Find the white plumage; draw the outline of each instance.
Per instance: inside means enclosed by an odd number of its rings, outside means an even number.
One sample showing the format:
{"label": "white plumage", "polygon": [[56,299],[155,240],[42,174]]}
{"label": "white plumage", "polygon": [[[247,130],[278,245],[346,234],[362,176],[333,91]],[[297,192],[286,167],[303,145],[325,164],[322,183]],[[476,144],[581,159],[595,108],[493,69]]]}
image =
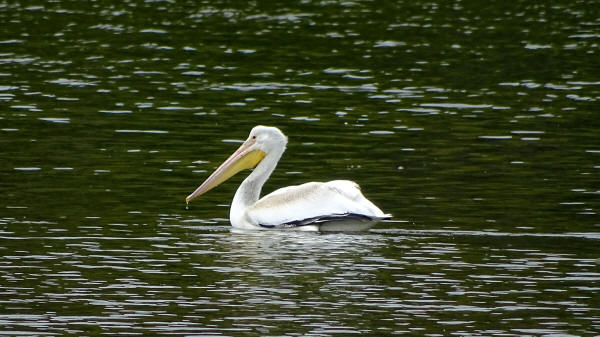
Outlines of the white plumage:
{"label": "white plumage", "polygon": [[233,227],[245,229],[284,229],[333,231],[348,230],[362,230],[368,228],[380,220],[390,217],[362,195],[359,187],[356,183],[346,180],[337,180],[324,183],[311,182],[300,185],[281,188],[259,199],[262,187],[275,168],[287,145],[287,139],[279,129],[272,127],[258,126],[253,128],[244,144],[219,167],[205,182],[186,198],[187,202],[211,189],[241,170],[256,166],[255,170],[242,182],[233,199],[230,211],[230,220]]}

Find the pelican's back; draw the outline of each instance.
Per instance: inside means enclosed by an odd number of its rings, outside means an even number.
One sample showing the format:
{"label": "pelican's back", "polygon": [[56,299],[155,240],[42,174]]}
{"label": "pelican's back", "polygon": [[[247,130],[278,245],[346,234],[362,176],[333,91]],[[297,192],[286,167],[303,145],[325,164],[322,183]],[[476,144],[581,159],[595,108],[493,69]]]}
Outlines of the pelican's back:
{"label": "pelican's back", "polygon": [[246,217],[252,223],[264,227],[272,228],[284,224],[300,226],[308,225],[312,222],[317,223],[329,220],[357,220],[374,219],[378,220],[387,216],[375,205],[363,196],[358,185],[352,181],[342,180],[337,180],[324,183],[318,182],[311,182],[296,186],[291,186],[279,189],[262,198],[247,210]]}

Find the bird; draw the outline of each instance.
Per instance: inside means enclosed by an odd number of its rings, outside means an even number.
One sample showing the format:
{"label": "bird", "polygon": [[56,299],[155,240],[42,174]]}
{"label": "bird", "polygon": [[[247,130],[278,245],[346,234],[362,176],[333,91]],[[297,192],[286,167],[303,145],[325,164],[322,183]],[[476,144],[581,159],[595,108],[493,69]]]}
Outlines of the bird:
{"label": "bird", "polygon": [[358,231],[368,229],[381,220],[391,218],[391,214],[386,214],[362,195],[359,185],[349,180],[337,180],[326,182],[309,182],[299,185],[283,187],[260,198],[262,188],[276,167],[287,146],[288,138],[276,127],[258,125],[253,128],[248,137],[238,149],[226,160],[193,192],[186,197],[186,203],[190,203],[194,199],[219,185],[237,173],[245,169],[255,168],[243,181],[234,195],[230,209],[230,222],[233,228],[245,230],[266,230],[270,229],[312,231]]}

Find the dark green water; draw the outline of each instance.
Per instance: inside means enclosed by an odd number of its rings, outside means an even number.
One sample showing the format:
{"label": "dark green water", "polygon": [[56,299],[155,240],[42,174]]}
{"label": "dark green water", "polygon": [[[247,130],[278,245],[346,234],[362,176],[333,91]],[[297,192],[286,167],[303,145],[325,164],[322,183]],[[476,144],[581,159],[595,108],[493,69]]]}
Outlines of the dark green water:
{"label": "dark green water", "polygon": [[[428,2],[305,1],[299,2],[98,1],[0,2],[0,335],[271,335],[560,336],[592,336],[600,333],[600,60],[600,4],[596,1],[468,1]],[[290,137],[288,149],[264,191],[309,181],[348,179],[359,182],[365,195],[395,219],[358,234],[230,233],[228,205],[243,173],[186,207],[184,200],[257,124],[275,125]]]}

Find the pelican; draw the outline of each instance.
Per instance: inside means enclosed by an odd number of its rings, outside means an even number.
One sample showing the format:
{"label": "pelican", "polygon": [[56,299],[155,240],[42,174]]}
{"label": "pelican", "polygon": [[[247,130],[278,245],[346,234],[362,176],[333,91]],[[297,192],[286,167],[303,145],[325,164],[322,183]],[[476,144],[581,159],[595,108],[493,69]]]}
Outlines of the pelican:
{"label": "pelican", "polygon": [[287,138],[277,127],[255,126],[244,143],[203,182],[193,193],[186,197],[187,203],[222,183],[243,169],[255,168],[239,186],[232,201],[230,211],[230,222],[233,227],[239,229],[289,229],[315,231],[353,231],[367,229],[379,221],[390,217],[362,195],[359,186],[354,182],[346,180],[338,180],[326,182],[310,182],[300,185],[281,188],[261,198],[261,189],[275,168],[286,148]]}

